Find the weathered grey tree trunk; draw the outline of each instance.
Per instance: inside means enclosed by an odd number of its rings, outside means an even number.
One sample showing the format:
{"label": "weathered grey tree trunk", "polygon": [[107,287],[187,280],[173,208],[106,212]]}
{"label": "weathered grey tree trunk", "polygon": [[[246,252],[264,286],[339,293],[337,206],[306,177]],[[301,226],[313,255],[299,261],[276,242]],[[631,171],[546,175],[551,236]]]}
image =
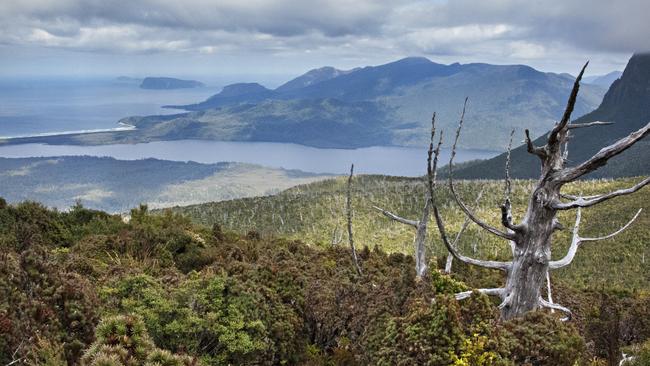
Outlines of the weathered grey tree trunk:
{"label": "weathered grey tree trunk", "polygon": [[[385,216],[400,223],[414,227],[416,230],[414,241],[414,245],[416,264],[416,276],[419,280],[425,275],[428,268],[426,256],[426,250],[428,223],[431,213],[431,206],[433,201],[431,198],[434,193],[434,189],[436,180],[436,171],[439,153],[442,142],[442,134],[440,134],[440,138],[434,150],[434,139],[436,130],[435,126],[436,114],[434,113],[432,118],[431,139],[428,151],[427,168],[427,185],[428,189],[425,195],[425,203],[419,220],[410,220],[399,216],[391,212],[376,206],[372,206],[379,211]],[[466,219],[455,239],[453,245],[456,245],[469,224],[469,219]],[[445,273],[451,273],[451,269],[453,261],[453,256],[451,253],[447,256],[445,268]],[[482,190],[477,199],[477,204],[482,195]]]}
{"label": "weathered grey tree trunk", "polygon": [[426,250],[427,232],[427,227],[430,216],[431,201],[427,195],[423,209],[419,220],[409,220],[376,206],[373,207],[387,217],[393,220],[413,227],[416,231],[414,239],[414,247],[416,263],[416,276],[419,280],[426,274],[427,268]]}
{"label": "weathered grey tree trunk", "polygon": [[[502,214],[501,223],[507,229],[503,231],[491,226],[476,217],[461,200],[454,189],[452,169],[456,146],[463,122],[465,111],[464,105],[452,150],[449,168],[449,186],[453,197],[468,218],[489,232],[509,241],[512,247],[513,259],[509,262],[486,261],[471,258],[461,255],[447,238],[442,219],[435,203],[433,209],[437,224],[444,243],[451,254],[461,261],[478,266],[505,271],[506,277],[505,286],[501,288],[477,290],[490,295],[499,296],[502,301],[500,305],[502,319],[511,319],[542,307],[559,310],[571,315],[569,309],[543,299],[541,290],[549,270],[553,270],[568,265],[582,242],[609,238],[619,233],[629,226],[638,216],[640,212],[629,222],[615,233],[599,238],[582,238],[577,234],[580,220],[580,208],[592,206],[611,198],[635,192],[650,183],[650,178],[646,178],[633,187],[605,194],[588,197],[576,197],[561,194],[561,188],[566,184],[574,181],[606,164],[609,159],[622,152],[650,133],[650,124],[609,146],[602,149],[590,159],[575,167],[565,167],[568,144],[568,136],[571,129],[596,126],[608,123],[601,122],[573,125],[569,123],[576,100],[581,78],[587,65],[585,65],[576,79],[563,116],[550,133],[546,144],[541,147],[534,146],[527,130],[526,133],[527,151],[539,157],[541,161],[541,175],[532,192],[525,215],[519,224],[515,224],[512,216],[509,192],[501,208]],[[558,261],[551,261],[551,246],[553,233],[562,228],[556,217],[557,211],[578,208],[573,241],[566,257]],[[472,295],[471,291],[457,294],[458,300]],[[506,184],[509,185],[509,158],[506,170]],[[430,180],[435,179],[430,173]],[[563,199],[572,200],[566,203]]]}

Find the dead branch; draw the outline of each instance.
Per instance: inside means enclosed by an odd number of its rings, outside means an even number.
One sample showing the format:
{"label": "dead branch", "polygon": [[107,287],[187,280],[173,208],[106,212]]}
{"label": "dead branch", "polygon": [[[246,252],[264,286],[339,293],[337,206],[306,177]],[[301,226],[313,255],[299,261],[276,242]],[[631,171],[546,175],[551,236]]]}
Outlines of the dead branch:
{"label": "dead branch", "polygon": [[542,147],[538,147],[534,145],[530,137],[530,134],[528,129],[526,129],[525,132],[526,137],[525,141],[527,146],[527,151],[532,154],[536,155],[542,159],[546,158],[547,154],[546,150]]}
{"label": "dead branch", "polygon": [[475,291],[484,294],[491,296],[502,296],[505,289],[503,288],[487,288],[483,289],[478,289],[462,292],[455,294],[456,301],[457,300],[462,300],[470,297]]}
{"label": "dead branch", "polygon": [[418,224],[418,221],[414,220],[410,220],[399,216],[389,211],[388,211],[376,206],[373,206],[373,208],[379,211],[385,216],[393,220],[401,223],[407,225],[417,228]]}
{"label": "dead branch", "polygon": [[556,124],[550,133],[548,139],[548,145],[551,146],[561,142],[562,138],[560,138],[561,132],[566,131],[566,127],[570,120],[571,115],[574,109],[580,85],[580,82],[587,66],[588,66],[589,62],[587,61],[581,70],[575,81],[564,112],[563,116],[559,123]]}
{"label": "dead branch", "polygon": [[[465,219],[452,244],[453,248],[457,248],[461,237],[469,225],[470,221],[466,215]],[[454,255],[450,252],[447,257],[444,271],[448,274],[451,273]],[[475,207],[478,207],[480,201],[484,192],[484,189],[481,189],[475,201]]]}
{"label": "dead branch", "polygon": [[613,144],[602,149],[592,157],[576,167],[562,169],[555,174],[554,179],[559,182],[566,183],[573,181],[588,173],[592,172],[601,167],[607,164],[608,160],[623,152],[650,133],[650,122],[642,128],[619,140]]}
{"label": "dead branch", "polygon": [[493,234],[508,240],[514,240],[516,235],[504,232],[493,227],[479,219],[462,201],[456,192],[453,183],[453,160],[455,156],[457,144],[462,127],[468,99],[466,97],[458,127],[456,131],[455,139],[452,148],[449,164],[449,186],[452,196],[463,212],[475,223],[487,231]]}
{"label": "dead branch", "polygon": [[643,180],[632,187],[625,189],[621,189],[605,194],[586,197],[574,196],[574,201],[565,203],[556,201],[553,202],[552,207],[557,210],[567,210],[581,207],[583,208],[592,206],[612,198],[633,193],[639,190],[650,183],[650,177]]}
{"label": "dead branch", "polygon": [[510,267],[511,263],[509,262],[492,261],[482,260],[471,258],[463,255],[459,253],[456,249],[449,241],[444,227],[444,223],[436,206],[434,205],[433,209],[434,211],[434,215],[440,234],[442,240],[447,249],[454,257],[462,262],[469,264],[491,269],[506,270]]}
{"label": "dead branch", "polygon": [[346,207],[347,211],[347,218],[348,238],[351,249],[353,260],[357,271],[360,276],[362,273],[359,263],[357,254],[354,243],[353,236],[352,215],[353,217],[352,206],[352,202],[351,191],[353,174],[354,164],[351,164],[350,174],[348,178]]}
{"label": "dead branch", "polygon": [[570,264],[576,255],[578,248],[583,242],[603,240],[608,239],[617,235],[624,231],[626,229],[635,221],[642,211],[642,209],[639,209],[632,219],[627,222],[626,224],[616,231],[610,234],[604,236],[591,238],[584,238],[579,235],[579,228],[581,220],[581,209],[579,206],[576,212],[576,219],[573,230],[572,241],[567,254],[560,260],[549,262],[549,270],[555,270],[566,266]]}
{"label": "dead branch", "polygon": [[[548,302],[552,304],[553,304],[552,293],[550,275],[550,271],[547,271],[546,274],[547,290],[547,294]],[[554,313],[554,309],[551,309],[551,313]]]}
{"label": "dead branch", "polygon": [[511,154],[512,143],[513,137],[515,130],[513,129],[510,134],[510,138],[507,150],[505,168],[505,180],[504,199],[504,203],[501,207],[502,215],[501,222],[502,220],[502,225],[513,232],[521,231],[522,227],[513,223],[513,219],[511,207],[511,199],[510,199],[512,188],[511,178],[510,174]]}
{"label": "dead branch", "polygon": [[557,310],[564,312],[564,313],[568,315],[560,320],[564,321],[570,321],[573,315],[571,311],[567,308],[556,303],[551,303],[547,301],[540,297],[539,302],[540,306],[545,308]]}
{"label": "dead branch", "polygon": [[577,124],[568,124],[567,127],[569,129],[575,129],[589,127],[596,126],[611,125],[615,123],[613,122],[594,121],[594,122],[585,123]]}
{"label": "dead branch", "polygon": [[333,231],[332,236],[331,245],[334,246],[339,245],[342,240],[342,233],[339,229],[338,223]]}
{"label": "dead branch", "polygon": [[439,140],[437,145],[434,150],[435,124],[436,112],[433,113],[430,141],[428,152],[427,167],[427,173],[429,193],[429,198],[432,202],[434,199],[434,193],[435,187],[437,183],[437,167],[440,150],[443,140],[443,131],[440,132]]}

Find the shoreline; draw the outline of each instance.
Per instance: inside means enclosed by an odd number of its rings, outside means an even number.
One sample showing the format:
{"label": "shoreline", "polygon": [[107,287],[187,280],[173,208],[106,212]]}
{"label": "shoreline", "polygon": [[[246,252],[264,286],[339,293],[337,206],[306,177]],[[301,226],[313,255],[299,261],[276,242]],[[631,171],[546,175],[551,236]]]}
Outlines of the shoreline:
{"label": "shoreline", "polygon": [[0,140],[26,139],[27,138],[52,137],[72,135],[77,135],[98,133],[111,132],[131,131],[136,129],[136,126],[132,125],[122,122],[117,122],[120,127],[101,129],[75,130],[71,131],[50,132],[38,133],[29,135],[7,136],[0,136]]}

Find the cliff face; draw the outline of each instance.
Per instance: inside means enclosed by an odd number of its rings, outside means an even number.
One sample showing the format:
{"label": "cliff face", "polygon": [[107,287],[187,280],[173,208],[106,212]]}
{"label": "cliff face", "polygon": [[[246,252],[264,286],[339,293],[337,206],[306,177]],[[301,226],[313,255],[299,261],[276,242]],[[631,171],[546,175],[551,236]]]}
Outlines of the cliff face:
{"label": "cliff face", "polygon": [[620,119],[628,123],[625,119],[644,120],[650,120],[650,53],[635,54],[630,60],[621,78],[615,81],[606,94],[600,106],[593,114],[605,117],[609,117],[613,121]]}

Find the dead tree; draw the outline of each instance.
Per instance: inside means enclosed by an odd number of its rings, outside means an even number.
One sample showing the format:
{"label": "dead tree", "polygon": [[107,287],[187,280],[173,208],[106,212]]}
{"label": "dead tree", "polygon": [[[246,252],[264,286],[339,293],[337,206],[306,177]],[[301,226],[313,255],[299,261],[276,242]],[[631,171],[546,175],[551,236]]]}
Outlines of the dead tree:
{"label": "dead tree", "polygon": [[[414,241],[414,245],[416,264],[416,278],[421,279],[425,274],[427,270],[426,249],[427,227],[430,216],[431,204],[431,200],[429,196],[429,191],[427,190],[425,194],[423,209],[419,220],[412,220],[404,218],[382,208],[373,205],[374,208],[390,219],[412,227],[416,230]],[[435,133],[435,112],[432,118],[432,130],[431,135],[432,139]],[[432,140],[429,151],[432,151],[433,147],[433,140]]]}
{"label": "dead tree", "polygon": [[350,173],[347,184],[347,198],[346,203],[347,219],[348,239],[351,250],[353,261],[355,265],[357,271],[359,275],[363,275],[360,267],[356,250],[353,238],[353,232],[352,219],[353,215],[352,206],[352,183],[354,164],[351,165]]}
{"label": "dead tree", "polygon": [[[512,246],[513,259],[509,261],[490,261],[471,258],[460,254],[449,241],[438,209],[434,202],[433,211],[443,242],[451,254],[460,261],[481,267],[503,271],[506,276],[505,287],[498,288],[478,289],[481,293],[497,296],[501,299],[500,309],[502,319],[510,319],[540,308],[549,308],[564,312],[570,317],[570,310],[560,305],[551,303],[543,299],[541,290],[548,271],[564,267],[570,264],[581,243],[609,238],[626,229],[638,217],[639,211],[625,226],[613,233],[599,238],[581,238],[578,233],[581,213],[580,209],[590,207],[612,198],[636,192],[650,182],[650,178],[645,178],[633,187],[588,197],[565,195],[561,194],[562,187],[605,165],[611,158],[623,152],[650,133],[650,123],[629,135],[602,149],[583,163],[572,167],[565,166],[569,130],[597,126],[602,123],[571,124],[570,119],[576,101],[581,79],[587,64],[585,64],[575,81],[562,118],[550,132],[544,146],[535,146],[527,130],[525,143],[528,152],[538,157],[541,162],[541,174],[529,198],[527,210],[521,222],[515,223],[508,198],[501,207],[501,223],[507,230],[495,228],[477,217],[462,201],[455,190],[453,182],[453,160],[465,113],[466,99],[452,149],[449,167],[449,187],[453,198],[468,218],[486,231],[510,242]],[[551,261],[551,246],[553,233],[563,227],[556,218],[558,211],[578,208],[572,243],[565,257],[555,261]],[[472,295],[472,291],[456,294],[458,300]],[[429,174],[430,180],[434,178],[433,174]]]}
{"label": "dead tree", "polygon": [[[427,176],[432,178],[427,180],[427,187],[424,200],[425,202],[419,220],[412,220],[401,217],[391,212],[376,206],[374,208],[390,219],[415,228],[416,232],[414,240],[414,245],[416,264],[416,278],[421,279],[427,271],[426,247],[428,224],[430,216],[432,200],[431,198],[434,190],[438,158],[442,141],[442,133],[441,133],[436,147],[434,150],[434,139],[436,130],[435,125],[436,114],[434,113],[432,119],[431,137],[428,151],[427,168]],[[453,245],[456,246],[470,222],[467,218],[456,236]],[[450,274],[453,261],[453,254],[448,254],[445,266],[445,272]],[[481,197],[483,192],[481,191],[477,199],[477,204]]]}

